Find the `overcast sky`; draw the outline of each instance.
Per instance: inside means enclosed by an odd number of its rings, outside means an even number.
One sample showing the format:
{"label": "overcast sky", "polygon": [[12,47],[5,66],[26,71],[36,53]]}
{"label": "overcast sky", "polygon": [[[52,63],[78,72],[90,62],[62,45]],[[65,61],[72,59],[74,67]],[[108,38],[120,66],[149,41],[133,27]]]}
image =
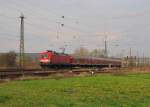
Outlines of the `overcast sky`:
{"label": "overcast sky", "polygon": [[[22,12],[25,17],[25,52],[39,52],[50,49],[58,51],[61,51],[60,48],[65,47],[67,53],[71,53],[73,50],[82,46],[91,50],[97,48],[104,49],[104,43],[105,35],[107,35],[108,46],[109,54],[112,55],[120,55],[118,54],[129,55],[129,49],[132,48],[133,56],[138,54],[142,56],[144,52],[144,54],[150,57],[150,48],[149,50],[150,42],[150,0],[0,0],[0,52],[6,52],[12,50],[19,51],[19,33],[20,21],[19,17]],[[65,26],[61,26],[62,23]],[[61,17],[64,16],[64,18]]]}

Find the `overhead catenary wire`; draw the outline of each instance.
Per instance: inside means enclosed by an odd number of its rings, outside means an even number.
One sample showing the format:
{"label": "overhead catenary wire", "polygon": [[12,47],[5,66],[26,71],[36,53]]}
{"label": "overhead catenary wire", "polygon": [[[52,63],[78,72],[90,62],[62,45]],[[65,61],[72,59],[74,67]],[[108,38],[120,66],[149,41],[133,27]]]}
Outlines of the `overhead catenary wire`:
{"label": "overhead catenary wire", "polygon": [[[39,25],[34,22],[35,23],[31,23],[34,18],[35,18],[41,21],[40,19],[46,19],[42,21],[46,23],[56,23],[55,20],[52,20],[48,17],[55,16],[56,15],[54,15],[50,15],[50,12],[44,11],[48,9],[47,8],[43,9],[41,9],[43,10],[39,12],[38,9],[39,11],[38,7],[35,6],[37,5],[33,5],[28,2],[25,2],[25,3],[33,6],[33,7],[32,9],[30,6],[31,10],[29,13],[31,14],[27,14],[30,16],[27,16],[30,21],[28,22],[30,23],[26,23],[28,27],[29,26],[31,27],[29,28],[38,29],[36,30],[38,31],[33,33],[32,31],[32,33],[28,32],[28,34],[34,34],[35,36],[37,32],[38,32],[42,32],[40,33],[44,32],[45,29],[48,29],[45,31],[50,31],[51,33],[51,31],[50,27],[54,27],[51,25],[45,24],[43,28],[42,26],[40,30],[40,23]],[[79,26],[77,25],[70,25],[75,22],[71,22],[74,21],[73,16],[71,20],[71,18],[69,18],[69,22],[67,17],[69,16],[65,16],[66,21],[67,20],[66,22],[68,23],[65,23],[63,29],[64,29],[67,31],[63,31],[63,33],[68,31],[72,32],[71,31],[75,34],[70,35],[73,36],[78,36],[79,39],[82,35],[88,36],[87,35],[89,36],[90,35],[94,36],[92,35],[96,35],[94,33],[92,34],[92,32],[90,31],[85,31],[85,30],[84,26],[77,27]],[[20,2],[19,4],[18,2],[15,6],[15,2],[11,2],[10,7],[12,7],[12,10],[14,6],[14,10],[16,7],[16,11],[19,12],[23,9],[19,8],[23,6],[23,8],[27,6],[21,1],[17,1]],[[118,31],[116,32],[121,32],[122,35],[127,34],[125,33],[135,32],[133,31],[134,29],[135,28],[132,29],[128,31]],[[57,15],[56,16],[57,17],[61,17],[61,15]],[[144,28],[143,26],[145,25],[143,25],[138,27]],[[54,32],[56,32],[55,30],[55,26],[54,28]],[[41,38],[45,36],[41,35]],[[19,6],[20,3],[23,5]],[[27,12],[27,10],[23,10],[26,12]],[[11,0],[9,1],[13,1],[15,0]],[[139,16],[137,15],[138,16],[133,16],[135,17]],[[46,13],[48,14],[46,16]],[[20,9],[19,11],[17,10]],[[121,16],[120,19],[122,18]],[[52,17],[54,18],[56,18],[54,17]],[[130,35],[129,33],[128,35]],[[34,35],[30,35],[32,36]],[[39,17],[40,16],[42,17]],[[80,23],[80,20],[79,21]],[[39,36],[40,38],[40,35]]]}
{"label": "overhead catenary wire", "polygon": [[[16,3],[15,1],[14,4]],[[15,0],[13,0],[13,1],[14,1]],[[22,4],[23,4],[23,3],[22,2]],[[17,5],[16,4],[16,6],[17,6]],[[34,12],[35,12],[35,11],[34,10]],[[48,11],[48,13],[49,13],[49,12]],[[60,16],[59,15],[59,17],[60,17]],[[65,17],[66,17],[66,16],[65,15]]]}
{"label": "overhead catenary wire", "polygon": [[[30,9],[30,12],[32,12],[32,13],[38,13],[38,14],[42,15],[40,16],[41,19],[41,16],[44,17],[44,15],[43,14],[39,13],[39,11],[37,12],[37,11],[34,11]],[[20,6],[16,4],[16,2],[14,2],[14,3],[12,2],[13,4],[15,4],[15,6]],[[56,15],[57,17],[61,17],[61,15],[60,16]],[[68,16],[65,16],[65,18]],[[51,21],[51,22],[54,22],[54,21]],[[48,12],[47,14],[50,13]],[[11,2],[12,0],[10,0]],[[47,19],[48,21],[49,19]],[[34,16],[37,17],[37,16]],[[33,6],[32,7],[33,8]],[[40,10],[40,11],[42,11]],[[85,25],[85,26],[87,26]],[[22,6],[22,5],[21,5]],[[32,15],[31,16],[32,16]],[[47,17],[46,17],[47,18]],[[68,21],[68,20],[67,21]]]}

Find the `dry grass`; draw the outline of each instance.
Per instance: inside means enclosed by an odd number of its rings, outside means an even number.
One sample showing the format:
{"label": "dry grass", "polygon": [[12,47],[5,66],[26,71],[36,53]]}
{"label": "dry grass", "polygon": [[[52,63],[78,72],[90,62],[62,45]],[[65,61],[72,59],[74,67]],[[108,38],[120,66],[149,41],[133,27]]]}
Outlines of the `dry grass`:
{"label": "dry grass", "polygon": [[91,74],[87,72],[83,72],[81,73],[77,76],[82,77],[91,76]]}

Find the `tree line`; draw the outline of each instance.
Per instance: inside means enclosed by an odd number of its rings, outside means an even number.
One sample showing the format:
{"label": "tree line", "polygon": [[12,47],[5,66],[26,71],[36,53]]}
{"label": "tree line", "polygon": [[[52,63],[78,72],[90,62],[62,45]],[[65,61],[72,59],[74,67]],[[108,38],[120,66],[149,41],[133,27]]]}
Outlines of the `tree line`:
{"label": "tree line", "polygon": [[95,49],[91,51],[90,51],[87,49],[83,47],[79,47],[81,48],[76,49],[73,53],[72,55],[76,57],[95,57],[100,58],[105,57],[105,51],[102,49]]}
{"label": "tree line", "polygon": [[[19,53],[17,53],[14,51],[10,51],[6,53],[1,53],[0,56],[0,68],[18,68],[19,66]],[[30,57],[32,56],[26,55],[25,54],[24,59],[25,67],[28,68],[38,68],[39,67],[38,58],[35,58],[37,59]]]}

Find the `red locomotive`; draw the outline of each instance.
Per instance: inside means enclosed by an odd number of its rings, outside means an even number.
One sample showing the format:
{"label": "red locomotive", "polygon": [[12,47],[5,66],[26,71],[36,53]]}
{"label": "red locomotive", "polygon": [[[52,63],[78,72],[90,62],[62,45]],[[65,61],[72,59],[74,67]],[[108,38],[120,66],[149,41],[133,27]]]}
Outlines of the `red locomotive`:
{"label": "red locomotive", "polygon": [[77,58],[70,55],[59,53],[52,51],[48,50],[48,51],[40,53],[40,63],[41,67],[45,68],[56,67],[102,67],[100,68],[105,67],[121,67],[121,61],[120,59],[104,58],[96,58],[90,57],[86,58],[88,57]]}

